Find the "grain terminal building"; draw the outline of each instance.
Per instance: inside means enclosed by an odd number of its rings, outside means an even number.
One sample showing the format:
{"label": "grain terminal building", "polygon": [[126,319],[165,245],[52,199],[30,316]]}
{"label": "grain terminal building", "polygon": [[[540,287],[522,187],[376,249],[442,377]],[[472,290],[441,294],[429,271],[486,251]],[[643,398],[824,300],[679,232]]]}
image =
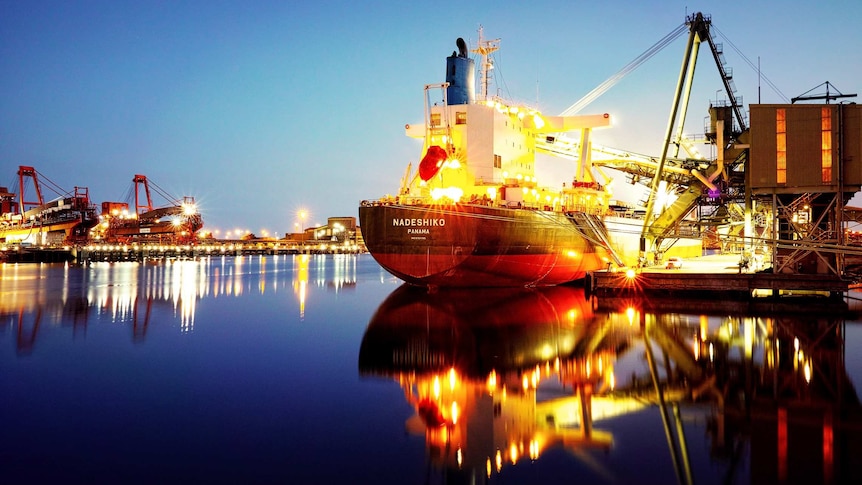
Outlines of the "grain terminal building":
{"label": "grain terminal building", "polygon": [[770,209],[771,221],[764,221],[770,227],[774,272],[842,274],[846,254],[857,248],[848,248],[844,227],[847,222],[858,221],[860,210],[844,207],[862,186],[862,106],[854,104],[750,104],[751,132],[749,161],[746,174],[753,215],[758,213],[757,207]]}

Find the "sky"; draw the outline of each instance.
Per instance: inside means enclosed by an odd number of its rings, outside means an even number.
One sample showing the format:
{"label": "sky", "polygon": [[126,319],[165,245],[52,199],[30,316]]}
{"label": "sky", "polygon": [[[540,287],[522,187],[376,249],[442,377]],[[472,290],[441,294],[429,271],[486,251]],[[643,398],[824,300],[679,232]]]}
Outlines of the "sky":
{"label": "sky", "polygon": [[[735,88],[745,103],[784,103],[804,93],[821,94],[826,80],[843,94],[862,93],[862,3],[857,0],[714,2],[663,0],[581,2],[575,1],[283,1],[97,1],[0,0],[0,185],[16,189],[18,165],[34,166],[41,176],[67,191],[86,186],[93,202],[130,202],[135,174],[141,174],[172,197],[195,197],[207,229],[274,235],[325,223],[328,217],[357,216],[358,202],[396,192],[408,163],[421,159],[421,142],[404,136],[404,125],[423,121],[423,85],[444,82],[446,57],[454,51],[459,36],[475,47],[481,25],[486,39],[501,38],[492,89],[503,97],[533,106],[549,116],[560,113],[657,43],[697,11],[711,16],[713,37],[723,45],[726,65],[733,70]],[[643,154],[660,155],[687,38],[682,35],[580,112],[612,114],[615,126],[595,134],[596,143]],[[718,72],[706,48],[700,51],[685,133],[701,133],[710,101],[726,99]],[[170,202],[154,194],[154,206]],[[543,171],[569,170],[562,164]]]}

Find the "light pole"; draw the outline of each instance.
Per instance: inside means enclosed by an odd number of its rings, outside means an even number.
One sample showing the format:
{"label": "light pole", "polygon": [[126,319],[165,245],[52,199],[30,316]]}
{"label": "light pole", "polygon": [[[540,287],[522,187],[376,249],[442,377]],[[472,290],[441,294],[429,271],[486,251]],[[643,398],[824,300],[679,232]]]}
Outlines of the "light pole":
{"label": "light pole", "polygon": [[298,217],[300,221],[300,235],[301,241],[305,242],[304,241],[304,220],[307,215],[307,213],[304,209],[300,209],[298,213]]}

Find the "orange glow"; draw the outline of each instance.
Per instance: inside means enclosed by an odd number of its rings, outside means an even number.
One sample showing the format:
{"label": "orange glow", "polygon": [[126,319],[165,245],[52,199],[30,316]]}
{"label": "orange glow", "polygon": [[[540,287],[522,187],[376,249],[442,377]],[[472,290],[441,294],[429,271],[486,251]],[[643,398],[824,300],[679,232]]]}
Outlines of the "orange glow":
{"label": "orange glow", "polygon": [[489,375],[488,378],[487,382],[487,386],[490,392],[492,392],[497,386],[497,375],[495,370],[492,370]]}
{"label": "orange glow", "polygon": [[530,441],[529,446],[530,459],[534,460],[538,459],[538,458],[540,451],[540,446],[538,442],[535,439]]}
{"label": "orange glow", "polygon": [[515,464],[517,460],[519,455],[517,446],[513,443],[510,445],[509,454],[510,460],[512,464]]}
{"label": "orange glow", "polygon": [[832,179],[832,127],[831,108],[824,106],[821,110],[821,176],[822,182],[826,184],[831,183]]}
{"label": "orange glow", "polygon": [[786,183],[787,170],[786,161],[787,163],[786,130],[786,113],[785,109],[776,109],[776,182],[780,184]]}
{"label": "orange glow", "polygon": [[788,453],[788,437],[787,408],[779,408],[777,415],[778,422],[777,425],[777,445],[778,479],[781,483],[787,480],[788,462],[787,463]]}

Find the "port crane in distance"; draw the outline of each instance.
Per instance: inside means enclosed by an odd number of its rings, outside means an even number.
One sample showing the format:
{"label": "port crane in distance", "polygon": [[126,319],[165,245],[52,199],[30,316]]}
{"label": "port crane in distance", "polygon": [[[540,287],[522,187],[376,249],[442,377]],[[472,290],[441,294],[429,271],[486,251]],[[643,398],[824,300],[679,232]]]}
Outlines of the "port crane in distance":
{"label": "port crane in distance", "polygon": [[[141,242],[173,244],[187,244],[195,242],[196,232],[203,227],[202,217],[197,208],[194,197],[186,196],[181,200],[172,196],[142,174],[135,174],[132,180],[134,195],[134,211],[129,211],[129,202],[103,202],[100,229],[97,238],[110,243],[120,243]],[[152,191],[155,191],[169,202],[164,207],[154,207]]]}

